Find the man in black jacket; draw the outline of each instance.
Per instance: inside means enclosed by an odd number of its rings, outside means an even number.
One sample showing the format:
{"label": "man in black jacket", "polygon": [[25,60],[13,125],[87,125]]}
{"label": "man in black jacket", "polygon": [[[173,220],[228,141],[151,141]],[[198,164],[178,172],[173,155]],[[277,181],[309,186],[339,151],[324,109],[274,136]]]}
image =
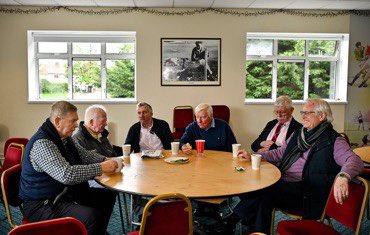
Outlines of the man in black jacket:
{"label": "man in black jacket", "polygon": [[171,149],[171,143],[173,139],[168,123],[166,121],[158,119],[152,117],[153,113],[152,107],[148,104],[144,102],[140,102],[137,106],[137,111],[139,122],[135,123],[129,130],[128,134],[126,138],[125,144],[131,144],[131,147],[134,152],[139,152],[143,150],[153,150],[164,149],[168,150]]}
{"label": "man in black jacket", "polygon": [[287,96],[281,96],[276,99],[274,106],[274,113],[277,118],[267,123],[267,124],[257,139],[252,143],[251,147],[253,151],[258,152],[265,152],[276,148],[282,146],[293,132],[302,126],[302,125],[293,118],[292,114],[294,110],[291,99]]}
{"label": "man in black jacket", "polygon": [[105,128],[107,125],[107,116],[105,107],[100,105],[92,105],[86,109],[84,121],[80,122],[78,131],[73,137],[81,146],[88,150],[94,150],[98,153],[104,156],[109,157],[117,157],[117,155],[108,139],[109,132]]}

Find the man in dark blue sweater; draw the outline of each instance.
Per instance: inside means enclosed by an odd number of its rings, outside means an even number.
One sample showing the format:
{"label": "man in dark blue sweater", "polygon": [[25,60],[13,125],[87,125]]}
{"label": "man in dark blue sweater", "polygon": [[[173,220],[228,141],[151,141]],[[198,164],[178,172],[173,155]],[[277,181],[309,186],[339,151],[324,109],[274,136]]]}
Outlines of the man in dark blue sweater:
{"label": "man in dark blue sweater", "polygon": [[[185,130],[184,134],[180,140],[180,144],[183,152],[187,154],[191,154],[191,149],[195,148],[195,140],[200,139],[205,140],[205,150],[211,150],[232,152],[232,144],[236,143],[235,137],[229,125],[224,121],[220,119],[213,119],[213,111],[211,106],[205,103],[201,103],[195,108],[196,118],[196,122],[190,123]],[[192,148],[188,146],[191,144]]]}

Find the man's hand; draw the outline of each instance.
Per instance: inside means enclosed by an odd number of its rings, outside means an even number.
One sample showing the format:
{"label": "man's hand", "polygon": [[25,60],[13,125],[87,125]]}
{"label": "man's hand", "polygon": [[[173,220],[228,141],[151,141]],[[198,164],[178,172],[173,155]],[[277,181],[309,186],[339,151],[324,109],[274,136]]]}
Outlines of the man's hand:
{"label": "man's hand", "polygon": [[114,160],[110,159],[108,160],[107,160],[101,163],[103,173],[105,173],[114,172],[118,166],[117,162]]}
{"label": "man's hand", "polygon": [[334,183],[334,197],[336,202],[342,205],[345,199],[346,200],[348,198],[349,194],[348,183],[348,179],[344,177],[337,177]]}
{"label": "man's hand", "polygon": [[265,140],[267,141],[262,141],[260,144],[260,146],[268,149],[276,142],[274,142],[270,140]]}
{"label": "man's hand", "polygon": [[269,148],[260,148],[260,150],[259,148],[257,152],[260,153],[269,151]]}
{"label": "man's hand", "polygon": [[249,161],[251,160],[251,154],[243,149],[244,150],[240,150],[238,153],[238,157],[241,157]]}
{"label": "man's hand", "polygon": [[182,151],[186,154],[190,154],[192,151],[191,152],[192,148],[192,147],[188,142],[186,145],[185,143],[182,147]]}

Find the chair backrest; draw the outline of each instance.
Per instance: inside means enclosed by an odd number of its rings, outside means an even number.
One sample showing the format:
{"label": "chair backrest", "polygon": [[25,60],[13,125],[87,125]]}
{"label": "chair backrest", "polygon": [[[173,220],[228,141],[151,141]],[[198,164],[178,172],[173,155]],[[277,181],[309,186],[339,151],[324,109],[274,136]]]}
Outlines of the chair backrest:
{"label": "chair backrest", "polygon": [[370,146],[363,146],[365,147],[360,147],[353,150],[354,153],[359,156],[362,160],[363,161],[370,164],[370,162],[367,160],[370,159]]}
{"label": "chair backrest", "polygon": [[357,234],[359,234],[362,222],[363,216],[364,211],[367,204],[368,196],[368,182],[364,179],[360,177],[356,177],[362,184],[351,182],[349,184],[349,196],[343,203],[343,205],[341,205],[335,201],[334,197],[333,188],[332,188],[322,217],[322,221],[328,217],[332,218],[349,228]]}
{"label": "chair backrest", "polygon": [[67,217],[66,218],[62,218],[32,223],[25,224],[17,227],[10,231],[7,235],[64,235],[68,234],[75,235],[87,235],[86,229],[82,222],[76,219]]}
{"label": "chair backrest", "polygon": [[[169,234],[186,235],[193,234],[192,207],[189,199],[185,195],[176,193],[174,194],[166,194],[155,197],[148,202],[144,209],[143,213],[143,217],[140,230],[140,235]],[[157,202],[160,200],[164,200],[166,199],[180,199],[175,201]]]}
{"label": "chair backrest", "polygon": [[216,118],[221,119],[229,123],[230,119],[230,110],[228,106],[224,105],[212,105],[213,113],[213,117]]}
{"label": "chair backrest", "polygon": [[4,145],[4,155],[5,157],[8,148],[11,143],[15,143],[24,145],[25,146],[26,146],[29,140],[28,138],[10,138],[8,139],[7,139]]}
{"label": "chair backrest", "polygon": [[19,206],[20,205],[20,201],[18,196],[19,192],[19,185],[21,174],[22,166],[19,164],[16,165],[4,171],[1,177],[1,186],[3,198],[4,203],[7,215],[8,223],[9,221],[10,226],[14,228],[16,226],[13,221],[12,218],[10,211],[10,206],[15,207]]}
{"label": "chair backrest", "polygon": [[3,165],[0,170],[0,174],[11,167],[21,163],[23,157],[24,149],[24,145],[22,144],[14,143],[10,143],[8,146],[6,153],[4,156],[4,160]]}
{"label": "chair backrest", "polygon": [[191,123],[195,120],[194,117],[194,112],[192,107],[190,106],[176,106],[173,111],[173,128],[177,130],[178,129],[184,129]]}

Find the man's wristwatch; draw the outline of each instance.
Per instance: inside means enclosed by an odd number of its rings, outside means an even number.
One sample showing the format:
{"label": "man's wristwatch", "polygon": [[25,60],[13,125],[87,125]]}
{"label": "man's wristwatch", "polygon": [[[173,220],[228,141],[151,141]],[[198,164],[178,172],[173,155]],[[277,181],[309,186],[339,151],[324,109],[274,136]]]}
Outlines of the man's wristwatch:
{"label": "man's wristwatch", "polygon": [[338,176],[339,177],[346,178],[349,182],[350,180],[350,179],[347,174],[346,174],[342,172],[343,173],[339,173]]}

